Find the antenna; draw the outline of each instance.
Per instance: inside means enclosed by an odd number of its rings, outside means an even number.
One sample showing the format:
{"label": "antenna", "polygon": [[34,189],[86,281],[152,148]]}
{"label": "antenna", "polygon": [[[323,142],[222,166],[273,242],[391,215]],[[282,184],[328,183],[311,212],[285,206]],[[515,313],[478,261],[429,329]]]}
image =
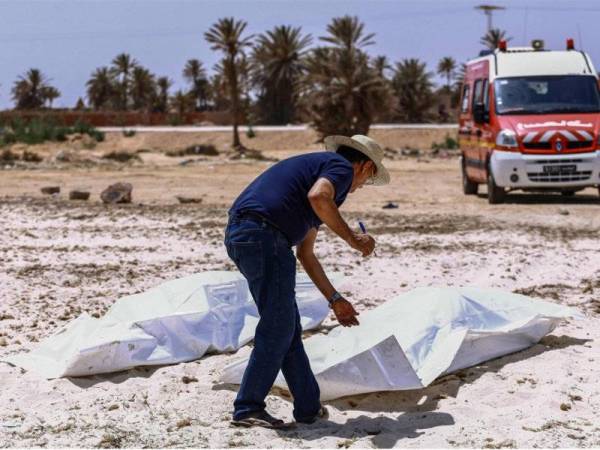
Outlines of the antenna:
{"label": "antenna", "polygon": [[583,41],[582,41],[580,25],[578,22],[577,24],[578,40],[581,50],[584,50]]}
{"label": "antenna", "polygon": [[490,5],[482,4],[484,5],[479,5],[473,8],[483,11],[483,12],[487,17],[487,31],[489,32],[492,28],[492,17],[493,11],[498,10],[504,10],[507,8],[503,7],[494,5]]}

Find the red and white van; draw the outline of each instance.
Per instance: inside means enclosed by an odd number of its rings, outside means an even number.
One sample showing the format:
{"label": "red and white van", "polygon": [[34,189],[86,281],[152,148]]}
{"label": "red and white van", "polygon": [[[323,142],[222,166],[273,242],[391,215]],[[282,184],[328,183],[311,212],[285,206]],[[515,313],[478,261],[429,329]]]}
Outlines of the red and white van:
{"label": "red and white van", "polygon": [[479,184],[487,184],[489,203],[502,203],[508,190],[558,191],[567,196],[590,186],[600,186],[600,96],[597,74],[588,55],[575,49],[572,40],[568,38],[566,51],[544,51],[542,41],[533,41],[532,47],[509,48],[503,40],[497,49],[467,63],[460,105],[459,138],[462,156],[461,161],[464,194],[476,195]]}

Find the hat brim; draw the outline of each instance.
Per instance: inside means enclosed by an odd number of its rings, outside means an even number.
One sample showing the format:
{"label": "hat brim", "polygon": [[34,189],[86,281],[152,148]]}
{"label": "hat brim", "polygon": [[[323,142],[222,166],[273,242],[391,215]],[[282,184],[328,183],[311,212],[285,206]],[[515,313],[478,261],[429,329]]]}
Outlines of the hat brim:
{"label": "hat brim", "polygon": [[366,155],[376,166],[377,171],[375,176],[373,178],[373,185],[377,185],[379,186],[389,184],[390,180],[390,176],[388,171],[384,166],[382,162],[374,159],[370,150],[365,146],[359,142],[347,136],[339,135],[333,135],[331,136],[327,136],[324,140],[326,150],[336,152],[340,145],[347,146],[355,149]]}

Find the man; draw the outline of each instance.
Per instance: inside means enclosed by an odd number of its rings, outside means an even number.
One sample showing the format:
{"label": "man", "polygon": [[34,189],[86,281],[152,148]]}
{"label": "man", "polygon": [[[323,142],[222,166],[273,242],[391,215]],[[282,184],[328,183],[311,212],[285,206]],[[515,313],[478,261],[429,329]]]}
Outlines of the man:
{"label": "man", "polygon": [[375,141],[363,135],[355,135],[350,138],[345,136],[330,136],[325,139],[326,152],[309,153],[284,160],[271,167],[251,183],[239,196],[229,211],[229,222],[224,236],[228,254],[246,279],[260,315],[260,319],[256,329],[253,349],[234,405],[233,424],[241,426],[264,426],[274,428],[284,426],[284,422],[273,417],[265,411],[265,399],[280,369],[294,398],[294,418],[301,423],[312,423],[318,418],[327,418],[327,411],[319,404],[320,391],[301,340],[302,331],[295,295],[296,261],[291,247],[295,246],[298,259],[309,276],[328,301],[339,323],[344,326],[358,325],[357,312],[333,287],[313,251],[319,227],[323,222],[336,234],[365,257],[373,253],[375,242],[370,235],[353,232],[337,210],[348,195],[366,184],[382,185],[389,183],[389,174],[382,164],[383,151]]}

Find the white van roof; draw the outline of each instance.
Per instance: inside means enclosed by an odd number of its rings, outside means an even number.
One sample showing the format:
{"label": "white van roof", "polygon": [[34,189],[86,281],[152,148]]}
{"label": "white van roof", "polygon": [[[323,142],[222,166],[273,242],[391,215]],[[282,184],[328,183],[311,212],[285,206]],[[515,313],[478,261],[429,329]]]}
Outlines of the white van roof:
{"label": "white van roof", "polygon": [[534,76],[539,75],[590,75],[597,76],[590,57],[584,52],[576,50],[553,51],[545,50],[535,50],[530,47],[512,47],[503,52],[497,49],[492,53],[469,61],[468,66],[475,63],[488,60],[490,71],[489,77],[490,81],[498,77]]}

